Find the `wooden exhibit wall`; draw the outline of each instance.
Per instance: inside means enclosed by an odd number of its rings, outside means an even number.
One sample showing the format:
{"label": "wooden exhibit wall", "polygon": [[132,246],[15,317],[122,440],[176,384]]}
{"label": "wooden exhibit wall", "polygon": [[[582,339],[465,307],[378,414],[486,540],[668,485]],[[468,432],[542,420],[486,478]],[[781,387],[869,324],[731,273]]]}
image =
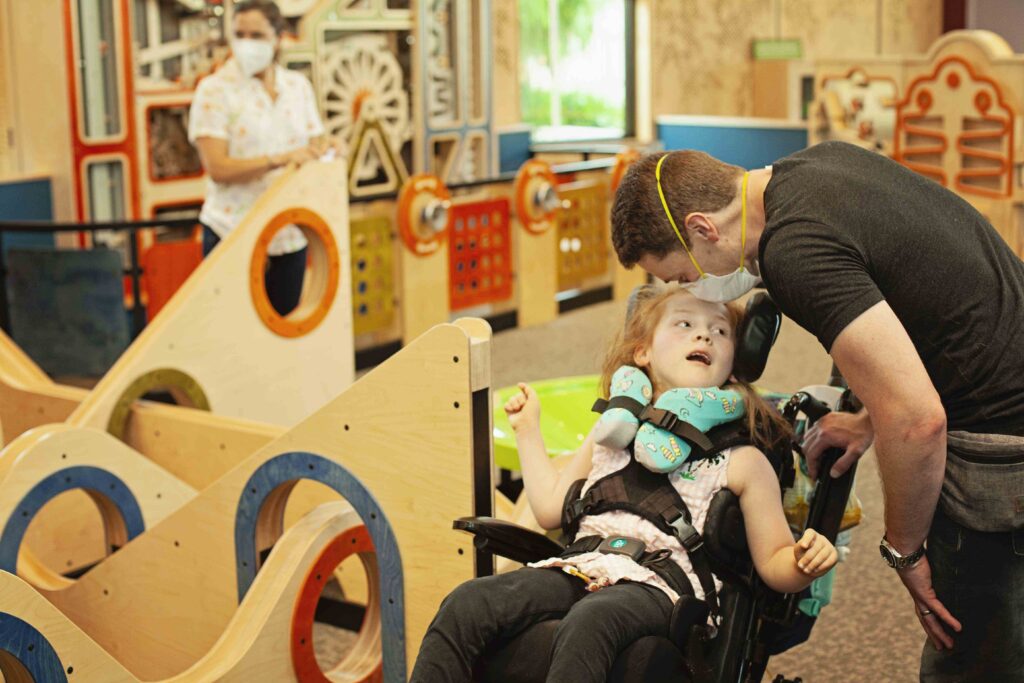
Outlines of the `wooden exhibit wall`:
{"label": "wooden exhibit wall", "polygon": [[1024,127],[1024,55],[1016,55],[1002,38],[988,31],[955,31],[942,36],[921,56],[820,61],[816,66],[816,95],[809,127],[812,143],[827,139],[843,140],[878,151],[954,191],[980,211],[1018,255],[1024,257],[1024,195],[1021,190],[1020,163],[1024,156],[1021,132]]}

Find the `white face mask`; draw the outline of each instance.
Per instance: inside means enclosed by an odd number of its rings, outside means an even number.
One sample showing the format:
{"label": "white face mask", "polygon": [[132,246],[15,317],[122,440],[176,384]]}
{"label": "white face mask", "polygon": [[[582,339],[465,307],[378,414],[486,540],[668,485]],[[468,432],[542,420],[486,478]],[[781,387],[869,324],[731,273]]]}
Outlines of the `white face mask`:
{"label": "white face mask", "polygon": [[701,300],[717,303],[724,303],[738,298],[753,289],[761,280],[744,267],[744,259],[747,216],[746,205],[747,182],[749,174],[745,173],[743,177],[741,191],[741,250],[739,267],[734,271],[725,275],[714,275],[703,272],[679,231],[668,207],[660,181],[660,171],[662,163],[669,154],[660,157],[656,170],[657,186],[663,207],[672,226],[700,276],[698,280],[680,285]]}
{"label": "white face mask", "polygon": [[735,271],[726,275],[718,276],[705,273],[701,278],[694,282],[680,285],[699,299],[709,302],[720,303],[725,303],[741,297],[760,283],[760,279],[742,266]]}
{"label": "white face mask", "polygon": [[274,44],[268,40],[246,39],[236,39],[231,42],[232,52],[241,70],[245,76],[250,77],[262,72],[272,63],[274,55]]}

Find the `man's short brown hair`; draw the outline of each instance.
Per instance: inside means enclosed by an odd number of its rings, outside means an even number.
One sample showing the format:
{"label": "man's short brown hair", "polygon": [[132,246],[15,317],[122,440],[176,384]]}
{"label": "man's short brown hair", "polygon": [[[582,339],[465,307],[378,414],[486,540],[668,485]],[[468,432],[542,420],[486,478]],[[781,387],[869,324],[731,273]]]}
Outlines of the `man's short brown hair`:
{"label": "man's short brown hair", "polygon": [[715,212],[729,205],[737,194],[736,180],[744,172],[742,168],[722,162],[703,152],[690,150],[644,155],[628,169],[616,193],[612,210],[612,242],[620,263],[629,269],[647,254],[660,258],[680,247],[679,239],[668,220],[659,197],[655,175],[656,167],[660,158],[669,153],[661,167],[661,185],[673,217],[683,236],[687,240],[683,223],[687,215],[694,212]]}

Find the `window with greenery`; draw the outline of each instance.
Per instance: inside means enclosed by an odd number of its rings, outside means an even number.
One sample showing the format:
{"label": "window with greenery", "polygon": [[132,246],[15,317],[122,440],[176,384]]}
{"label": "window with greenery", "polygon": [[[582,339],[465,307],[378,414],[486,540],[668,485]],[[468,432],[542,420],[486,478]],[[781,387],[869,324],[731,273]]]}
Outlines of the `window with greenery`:
{"label": "window with greenery", "polygon": [[629,81],[628,76],[632,61],[629,51],[632,26],[632,0],[519,0],[520,38],[520,96],[523,121],[535,127],[533,139],[540,142],[618,138],[631,134]]}

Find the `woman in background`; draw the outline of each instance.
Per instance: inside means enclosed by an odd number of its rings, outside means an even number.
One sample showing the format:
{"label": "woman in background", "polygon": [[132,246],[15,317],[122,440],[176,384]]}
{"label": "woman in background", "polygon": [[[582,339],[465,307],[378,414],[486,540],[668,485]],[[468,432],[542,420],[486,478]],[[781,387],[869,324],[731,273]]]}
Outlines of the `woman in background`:
{"label": "woman in background", "polygon": [[[203,256],[232,231],[278,174],[278,169],[319,158],[328,148],[311,83],[302,75],[276,64],[281,35],[286,25],[279,8],[269,0],[247,0],[236,4],[230,36],[232,56],[219,70],[199,82],[190,110],[189,138],[197,148],[208,176],[206,197],[199,217],[203,227]],[[266,294],[277,312],[284,316],[299,304],[306,265],[307,242],[301,230],[293,225],[281,229],[268,246],[269,262],[265,277]]]}

